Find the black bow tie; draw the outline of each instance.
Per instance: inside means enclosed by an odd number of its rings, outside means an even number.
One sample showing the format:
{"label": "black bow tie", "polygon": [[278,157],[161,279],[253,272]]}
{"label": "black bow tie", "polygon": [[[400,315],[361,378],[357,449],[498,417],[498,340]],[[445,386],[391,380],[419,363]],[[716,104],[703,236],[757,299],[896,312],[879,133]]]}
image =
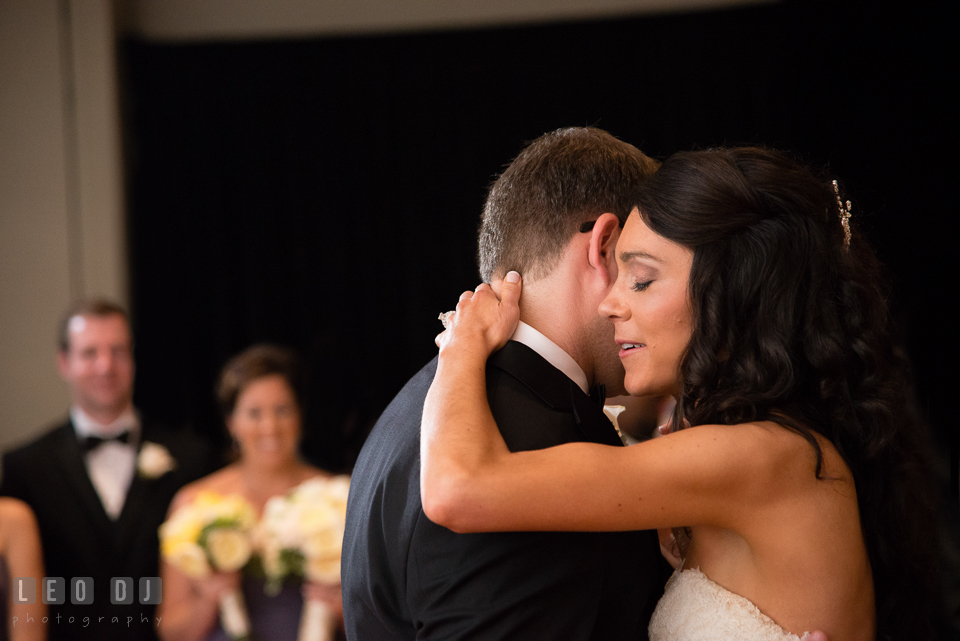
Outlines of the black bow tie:
{"label": "black bow tie", "polygon": [[592,401],[602,407],[604,406],[606,398],[605,384],[599,383],[590,388],[589,395]]}
{"label": "black bow tie", "polygon": [[98,447],[103,444],[111,441],[115,441],[126,444],[131,443],[131,434],[129,430],[110,437],[88,436],[80,440],[81,448],[84,452],[88,452]]}

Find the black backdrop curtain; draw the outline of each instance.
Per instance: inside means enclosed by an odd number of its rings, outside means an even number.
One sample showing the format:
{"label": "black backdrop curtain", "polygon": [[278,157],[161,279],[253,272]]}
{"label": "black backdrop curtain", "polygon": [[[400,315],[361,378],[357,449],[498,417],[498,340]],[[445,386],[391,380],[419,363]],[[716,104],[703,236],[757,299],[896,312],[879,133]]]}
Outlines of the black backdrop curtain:
{"label": "black backdrop curtain", "polygon": [[168,44],[129,40],[123,44],[128,133],[130,244],[138,370],[137,404],[146,411],[222,439],[211,395],[216,372],[228,357],[256,341],[274,341],[297,348],[309,363],[306,455],[331,470],[349,468],[369,426],[409,376],[435,353],[436,314],[453,307],[459,293],[476,285],[475,235],[486,186],[525,141],[561,126],[596,125],[660,158],[678,150],[722,144],[762,144],[792,150],[837,175],[854,199],[854,218],[874,242],[894,281],[898,313],[917,373],[919,392],[943,453],[956,448],[951,409],[958,349],[947,330],[956,271],[949,258],[958,230],[952,177],[957,174],[954,90],[957,86],[947,8],[858,8],[835,2],[777,4],[727,11],[453,32],[272,41]]}

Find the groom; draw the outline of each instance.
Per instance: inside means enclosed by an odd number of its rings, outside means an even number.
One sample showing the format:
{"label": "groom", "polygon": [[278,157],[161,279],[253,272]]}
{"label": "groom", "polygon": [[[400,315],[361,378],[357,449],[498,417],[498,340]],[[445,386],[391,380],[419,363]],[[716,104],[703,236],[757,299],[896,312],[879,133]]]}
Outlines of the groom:
{"label": "groom", "polygon": [[[653,532],[456,534],[427,520],[421,508],[419,478],[419,429],[424,399],[436,370],[436,358],[412,378],[384,412],[364,446],[353,474],[342,560],[344,614],[348,639],[359,641],[406,639],[555,639],[646,640],[647,624],[669,570],[659,555],[657,539]],[[491,187],[484,210],[479,241],[480,274],[485,282],[500,280],[511,269],[524,275],[521,322],[511,342],[491,357],[487,369],[488,398],[506,443],[513,450],[533,450],[576,440],[620,445],[616,432],[602,412],[603,383],[611,396],[623,393],[623,373],[610,326],[596,311],[616,277],[614,250],[621,226],[632,207],[632,194],[637,185],[656,170],[656,162],[605,132],[590,128],[571,128],[548,133],[528,145]]]}

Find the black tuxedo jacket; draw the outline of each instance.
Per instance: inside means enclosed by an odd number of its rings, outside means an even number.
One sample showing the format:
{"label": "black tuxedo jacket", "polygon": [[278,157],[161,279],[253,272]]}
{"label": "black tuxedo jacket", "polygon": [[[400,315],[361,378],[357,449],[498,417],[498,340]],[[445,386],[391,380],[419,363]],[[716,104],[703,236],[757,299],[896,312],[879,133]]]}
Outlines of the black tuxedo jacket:
{"label": "black tuxedo jacket", "polygon": [[[68,592],[72,577],[93,577],[94,601],[91,605],[62,605],[49,607],[49,639],[95,639],[156,640],[155,606],[140,605],[137,593],[139,577],[158,577],[159,544],[157,532],[174,494],[181,486],[213,470],[215,466],[208,447],[193,437],[166,429],[144,417],[141,427],[140,443],[151,442],[164,445],[176,461],[176,469],[156,479],[143,478],[135,474],[120,516],[115,522],[109,518],[88,476],[82,453],[72,424],[69,420],[33,442],[4,455],[1,494],[18,498],[30,505],[36,515],[42,540],[46,576],[64,578]],[[131,577],[134,582],[134,603],[130,605],[110,605],[110,577]]]}
{"label": "black tuxedo jacket", "polygon": [[[342,561],[343,596],[347,635],[351,641],[410,639],[507,639],[636,641],[647,638],[647,624],[670,570],[661,558],[655,532],[595,533],[511,533],[457,534],[428,520],[421,509],[419,439],[423,402],[436,370],[436,358],[412,378],[384,412],[365,443],[352,477]],[[487,369],[488,396],[500,429],[510,450],[531,450],[574,441],[589,441],[620,446],[619,437],[602,411],[579,387],[530,348],[512,341],[491,357]]]}

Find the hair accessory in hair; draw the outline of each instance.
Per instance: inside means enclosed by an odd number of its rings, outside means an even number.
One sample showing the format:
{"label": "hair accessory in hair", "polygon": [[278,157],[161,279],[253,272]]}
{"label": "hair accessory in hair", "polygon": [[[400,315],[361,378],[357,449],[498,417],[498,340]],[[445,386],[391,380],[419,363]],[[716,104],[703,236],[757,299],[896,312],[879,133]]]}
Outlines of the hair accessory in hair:
{"label": "hair accessory in hair", "polygon": [[851,232],[849,222],[851,215],[851,201],[847,199],[845,206],[840,197],[837,179],[832,181],[832,183],[836,195],[838,207],[838,213],[844,232],[844,247],[849,248],[851,237]]}

